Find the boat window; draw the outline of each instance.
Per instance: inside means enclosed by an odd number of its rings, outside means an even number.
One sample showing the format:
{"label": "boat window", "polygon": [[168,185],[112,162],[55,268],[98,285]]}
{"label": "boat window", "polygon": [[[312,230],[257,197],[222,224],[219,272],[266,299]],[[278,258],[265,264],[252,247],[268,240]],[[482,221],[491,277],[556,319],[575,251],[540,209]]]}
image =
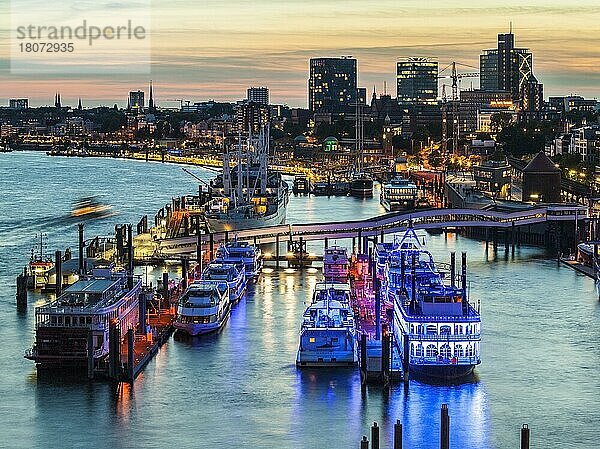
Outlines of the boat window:
{"label": "boat window", "polygon": [[445,343],[447,344],[442,345],[440,349],[440,353],[443,357],[448,358],[449,358],[452,356],[452,352],[449,344]]}
{"label": "boat window", "polygon": [[411,343],[411,348],[410,353],[413,357],[415,354],[415,350],[414,345],[415,344]]}
{"label": "boat window", "polygon": [[438,352],[436,346],[432,344],[428,345],[425,352],[425,356],[428,357],[433,357],[437,356]]}
{"label": "boat window", "polygon": [[454,356],[457,357],[464,357],[464,351],[463,346],[459,344],[460,345],[455,345]]}
{"label": "boat window", "polygon": [[451,332],[451,327],[446,325],[440,327],[440,334],[444,335],[445,334],[450,334]]}
{"label": "boat window", "polygon": [[424,353],[424,349],[422,344],[418,344],[416,348],[416,352],[415,353],[417,357],[422,357]]}
{"label": "boat window", "polygon": [[436,325],[428,325],[426,329],[426,334],[437,334],[437,329]]}
{"label": "boat window", "polygon": [[64,324],[65,322],[65,326],[70,326],[71,322],[71,318],[70,316],[66,316],[65,319]]}
{"label": "boat window", "polygon": [[472,357],[474,353],[474,350],[472,345],[470,343],[467,347],[467,355],[468,357]]}

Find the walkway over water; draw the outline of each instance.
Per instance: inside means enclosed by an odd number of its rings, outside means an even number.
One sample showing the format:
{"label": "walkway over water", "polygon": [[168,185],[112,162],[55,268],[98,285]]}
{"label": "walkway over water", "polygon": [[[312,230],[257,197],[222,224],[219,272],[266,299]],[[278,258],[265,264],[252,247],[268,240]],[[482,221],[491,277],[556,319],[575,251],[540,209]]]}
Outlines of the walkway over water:
{"label": "walkway over water", "polygon": [[[359,236],[364,237],[399,232],[405,229],[411,220],[415,229],[429,229],[453,227],[475,227],[508,228],[550,222],[578,221],[588,217],[588,207],[570,204],[547,204],[513,212],[475,209],[428,209],[391,213],[364,220],[323,223],[283,225],[245,230],[214,233],[212,237],[213,245],[236,237],[240,240],[262,244],[290,240],[297,240],[301,238],[305,241],[320,240],[327,238],[351,238]],[[149,258],[151,252],[154,258],[176,258],[197,251],[198,236],[190,236],[156,240],[152,242],[147,242],[148,246],[142,249],[139,244],[135,249]],[[209,250],[210,235],[205,234],[201,236],[203,250]]]}

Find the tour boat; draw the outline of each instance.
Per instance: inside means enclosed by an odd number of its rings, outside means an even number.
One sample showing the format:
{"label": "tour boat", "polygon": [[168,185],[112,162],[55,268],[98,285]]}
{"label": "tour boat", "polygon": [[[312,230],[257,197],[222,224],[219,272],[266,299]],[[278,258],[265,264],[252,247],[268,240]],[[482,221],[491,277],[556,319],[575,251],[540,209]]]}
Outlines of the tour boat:
{"label": "tour boat", "polygon": [[79,280],[69,287],[53,303],[35,308],[36,336],[34,346],[26,353],[25,357],[35,361],[38,367],[70,368],[96,366],[107,358],[109,351],[109,324],[115,324],[121,339],[129,329],[138,326],[139,298],[141,287],[141,278],[128,276],[125,271],[117,271],[111,266],[93,269],[91,275],[81,276]]}
{"label": "tour boat", "polygon": [[323,264],[324,268],[323,270],[326,281],[333,282],[347,282],[349,273],[349,261],[346,248],[335,246],[325,248],[323,259]]}
{"label": "tour boat", "polygon": [[201,280],[208,281],[216,281],[226,283],[229,290],[230,300],[233,303],[239,301],[243,296],[246,289],[247,281],[244,268],[242,264],[238,264],[218,262],[211,262],[205,269],[201,276]]}
{"label": "tour boat", "polygon": [[416,207],[416,203],[418,196],[418,190],[416,185],[408,180],[398,176],[392,178],[389,182],[383,184],[380,197],[380,202],[387,212],[413,209]]}
{"label": "tour boat", "polygon": [[450,276],[446,281],[447,273],[438,269],[430,252],[425,250],[413,228],[409,227],[402,239],[398,249],[393,251],[387,263],[382,289],[383,294],[394,304],[394,317],[393,328],[394,338],[400,352],[408,363],[410,373],[424,376],[428,378],[456,379],[470,375],[480,362],[481,320],[479,311],[469,303],[466,284],[466,255],[463,256],[462,275],[451,277],[455,270],[451,267]]}
{"label": "tour boat", "polygon": [[225,244],[220,246],[217,252],[215,262],[227,264],[241,264],[244,266],[246,279],[251,280],[255,280],[260,275],[263,264],[262,254],[260,248],[246,242],[242,242],[235,239],[234,240]]}
{"label": "tour boat", "polygon": [[345,304],[349,304],[351,297],[351,288],[348,282],[318,282],[315,286],[312,303],[324,300],[328,295],[330,299],[338,301]]}
{"label": "tour boat", "polygon": [[229,316],[231,308],[229,289],[226,282],[220,282],[200,280],[193,282],[179,299],[177,309],[176,319],[174,323],[174,327],[193,336],[205,334],[217,331],[225,324]]}
{"label": "tour boat", "polygon": [[354,366],[358,360],[357,340],[354,315],[349,303],[333,299],[337,295],[333,289],[329,289],[309,306],[304,313],[301,327],[299,348],[297,354],[296,365],[300,367],[311,366]]}
{"label": "tour boat", "polygon": [[309,194],[312,190],[313,186],[311,180],[305,175],[296,175],[293,182],[293,190],[292,188],[294,194]]}
{"label": "tour boat", "polygon": [[[268,164],[270,135],[268,127],[263,127],[258,136],[249,135],[245,143],[238,142],[236,151],[230,152],[226,151],[223,156],[223,173],[210,183],[214,198],[209,202],[205,211],[205,220],[210,232],[220,232],[274,226],[284,223],[289,199],[289,188],[279,172],[269,171]],[[232,156],[237,161],[235,166],[229,167]]]}

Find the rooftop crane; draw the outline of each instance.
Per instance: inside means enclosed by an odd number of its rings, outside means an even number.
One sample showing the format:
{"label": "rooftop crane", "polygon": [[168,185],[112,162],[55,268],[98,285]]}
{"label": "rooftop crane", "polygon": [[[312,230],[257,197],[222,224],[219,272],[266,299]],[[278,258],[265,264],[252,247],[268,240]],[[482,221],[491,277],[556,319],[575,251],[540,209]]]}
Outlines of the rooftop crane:
{"label": "rooftop crane", "polygon": [[186,100],[179,98],[181,99],[167,99],[167,101],[178,101],[180,104],[180,111],[184,110],[183,109],[183,103],[185,102],[188,107],[190,104],[190,100]]}

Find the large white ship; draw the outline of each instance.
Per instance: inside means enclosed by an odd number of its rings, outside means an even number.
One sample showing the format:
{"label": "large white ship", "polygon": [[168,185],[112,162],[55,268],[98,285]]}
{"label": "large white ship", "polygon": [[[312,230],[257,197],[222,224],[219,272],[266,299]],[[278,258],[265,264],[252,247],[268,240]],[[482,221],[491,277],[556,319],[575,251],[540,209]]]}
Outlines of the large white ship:
{"label": "large white ship", "polygon": [[213,198],[209,203],[205,212],[205,219],[210,232],[234,231],[238,230],[279,225],[285,221],[287,205],[289,200],[289,187],[279,172],[270,172],[268,168],[269,146],[270,137],[268,126],[264,126],[257,136],[250,134],[244,143],[240,138],[232,151],[226,151],[223,156],[223,172],[211,183]]}

